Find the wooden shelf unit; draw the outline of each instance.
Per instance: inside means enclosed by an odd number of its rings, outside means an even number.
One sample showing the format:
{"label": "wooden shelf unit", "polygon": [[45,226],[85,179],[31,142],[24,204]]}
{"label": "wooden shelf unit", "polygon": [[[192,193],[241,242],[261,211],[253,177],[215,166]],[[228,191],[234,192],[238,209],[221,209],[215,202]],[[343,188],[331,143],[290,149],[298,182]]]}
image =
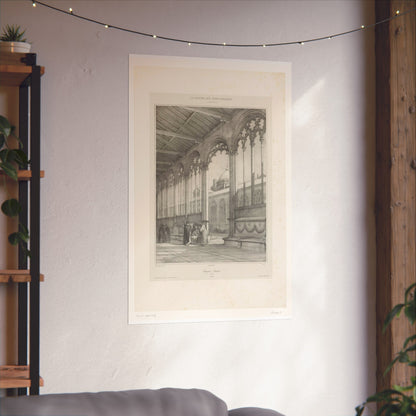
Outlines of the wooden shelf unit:
{"label": "wooden shelf unit", "polygon": [[30,160],[30,170],[22,170],[18,171],[19,200],[23,208],[19,216],[19,222],[27,227],[30,222],[30,236],[29,247],[31,255],[29,263],[23,249],[19,248],[18,253],[18,269],[12,270],[0,270],[0,283],[18,284],[18,365],[8,366],[0,366],[0,388],[18,388],[18,395],[26,395],[28,387],[31,395],[39,395],[39,386],[43,386],[43,381],[39,374],[39,320],[40,316],[39,309],[40,282],[44,280],[44,276],[40,274],[40,178],[44,177],[44,172],[40,170],[40,146],[41,142],[40,127],[40,84],[40,80],[45,71],[44,67],[36,65],[36,54],[30,53],[1,53],[0,58],[0,86],[18,88],[19,114],[19,137],[23,150],[27,153]]}
{"label": "wooden shelf unit", "polygon": [[[30,372],[29,366],[25,366],[0,366],[0,388],[4,389],[7,388],[31,388],[31,381],[29,376]],[[41,386],[45,385],[43,380],[40,376],[39,381],[39,385]]]}

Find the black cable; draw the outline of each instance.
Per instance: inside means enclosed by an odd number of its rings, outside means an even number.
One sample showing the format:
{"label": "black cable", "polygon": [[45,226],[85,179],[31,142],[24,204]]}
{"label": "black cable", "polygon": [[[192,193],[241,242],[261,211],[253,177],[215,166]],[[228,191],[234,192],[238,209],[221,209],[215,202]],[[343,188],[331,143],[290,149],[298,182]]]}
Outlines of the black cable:
{"label": "black cable", "polygon": [[359,28],[334,34],[311,39],[307,39],[299,41],[280,42],[276,43],[252,44],[218,43],[187,40],[146,33],[109,24],[102,22],[76,14],[70,9],[69,11],[63,10],[40,1],[29,0],[32,2],[33,6],[40,5],[53,10],[76,18],[82,20],[97,24],[109,28],[136,35],[180,43],[184,43],[190,45],[216,46],[227,47],[252,48],[257,47],[272,47],[298,44],[302,45],[308,43],[331,39],[342,36],[369,29],[415,11],[416,7],[404,12],[397,12],[395,15],[369,25],[363,25]]}

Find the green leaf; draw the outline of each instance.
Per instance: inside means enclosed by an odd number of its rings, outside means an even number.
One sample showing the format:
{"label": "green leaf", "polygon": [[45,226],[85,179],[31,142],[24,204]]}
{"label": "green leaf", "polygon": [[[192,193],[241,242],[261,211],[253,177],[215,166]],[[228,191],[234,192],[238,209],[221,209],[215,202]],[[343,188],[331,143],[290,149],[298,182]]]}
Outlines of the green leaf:
{"label": "green leaf", "polygon": [[416,300],[413,300],[413,301],[407,304],[405,308],[405,314],[408,319],[411,323],[412,324],[414,324],[416,320]]}
{"label": "green leaf", "polygon": [[402,351],[408,353],[416,350],[416,344],[412,345],[404,350]]}
{"label": "green leaf", "polygon": [[31,258],[29,257],[31,257],[31,253],[29,249],[28,251],[26,244],[21,244],[21,247],[23,252],[26,256],[27,257]]}
{"label": "green leaf", "polygon": [[20,241],[19,235],[18,232],[13,232],[15,233],[11,233],[8,237],[8,240],[11,245],[17,245]]}
{"label": "green leaf", "polygon": [[396,356],[393,361],[389,364],[383,374],[383,376],[387,376],[386,375],[392,368],[398,360],[399,360],[400,356]]}
{"label": "green leaf", "polygon": [[7,200],[2,203],[1,208],[2,212],[7,216],[12,217],[18,216],[21,210],[21,206],[18,200],[17,200],[13,198]]}
{"label": "green leaf", "polygon": [[[410,295],[412,290],[414,290],[416,293],[416,283],[411,284],[406,290],[405,293],[405,301],[407,304],[408,300],[407,299]],[[413,295],[413,300],[415,296],[415,292]]]}
{"label": "green leaf", "polygon": [[384,322],[383,329],[383,333],[384,333],[387,327],[394,318],[395,317],[400,315],[402,308],[406,305],[402,304],[398,304],[390,311],[386,318]]}
{"label": "green leaf", "polygon": [[3,162],[7,162],[9,157],[9,152],[11,151],[7,148],[5,148],[0,151],[0,160]]}
{"label": "green leaf", "polygon": [[24,224],[20,223],[19,224],[19,228],[21,237],[24,242],[28,242],[29,238],[29,232],[27,228]]}
{"label": "green leaf", "polygon": [[363,413],[365,409],[364,403],[363,405],[357,406],[355,409],[356,412],[356,416],[361,416]]}
{"label": "green leaf", "polygon": [[0,115],[0,133],[2,133],[5,137],[6,138],[10,135],[12,131],[12,127],[10,123],[6,117]]}
{"label": "green leaf", "polygon": [[15,162],[21,167],[25,167],[28,163],[28,159],[26,154],[23,150],[19,149],[10,149],[6,148],[0,151],[0,159],[1,161],[6,163],[6,162],[10,163]]}
{"label": "green leaf", "polygon": [[387,403],[381,407],[377,412],[376,415],[382,415],[384,411],[385,413],[385,415],[388,416],[407,416],[401,414],[399,405],[391,403]]}
{"label": "green leaf", "polygon": [[15,245],[20,244],[24,249],[26,246],[26,244],[28,240],[28,235],[19,231],[20,232],[15,232],[10,234],[8,237],[10,244]]}
{"label": "green leaf", "polygon": [[386,390],[376,393],[372,395],[367,398],[367,402],[377,402],[384,401],[397,402],[399,401],[399,397],[404,395],[402,393],[397,391],[398,390],[390,389],[386,389]]}
{"label": "green leaf", "polygon": [[0,163],[0,167],[4,172],[4,173],[12,179],[16,181],[18,180],[17,170],[16,169],[14,165],[9,162],[2,162]]}
{"label": "green leaf", "polygon": [[401,351],[397,354],[399,354],[399,362],[402,363],[407,363],[411,360],[410,359],[408,355],[405,351]]}
{"label": "green leaf", "polygon": [[26,153],[22,150],[18,149],[14,149],[13,152],[15,156],[15,160],[18,165],[22,168],[26,168],[28,163],[28,159]]}
{"label": "green leaf", "polygon": [[27,40],[22,36],[25,34],[25,30],[21,32],[20,26],[14,25],[6,25],[0,38],[0,40],[5,41],[24,42]]}
{"label": "green leaf", "polygon": [[409,343],[413,341],[416,341],[416,334],[415,334],[411,336],[406,339],[404,343],[403,348],[406,348]]}
{"label": "green leaf", "polygon": [[6,140],[5,139],[4,135],[2,134],[0,134],[0,150],[4,145]]}
{"label": "green leaf", "polygon": [[413,386],[411,385],[407,386],[403,386],[393,385],[394,389],[398,391],[403,393],[407,391],[409,391],[413,389]]}
{"label": "green leaf", "polygon": [[5,162],[7,162],[11,163],[15,162],[16,156],[15,149],[7,149],[6,159]]}

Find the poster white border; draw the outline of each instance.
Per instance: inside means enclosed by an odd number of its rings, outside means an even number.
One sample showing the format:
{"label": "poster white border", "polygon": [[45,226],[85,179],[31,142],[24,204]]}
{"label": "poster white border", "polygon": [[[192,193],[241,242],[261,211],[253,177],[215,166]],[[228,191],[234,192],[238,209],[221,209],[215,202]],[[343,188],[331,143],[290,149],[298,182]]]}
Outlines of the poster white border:
{"label": "poster white border", "polygon": [[[152,323],[288,318],[291,313],[290,255],[290,151],[291,67],[290,63],[136,55],[130,55],[129,60],[129,297],[129,324]],[[223,98],[228,96],[226,105],[237,108],[256,108],[256,102],[261,109],[267,101],[268,159],[271,173],[267,189],[268,225],[274,231],[267,236],[267,261],[263,264],[240,264],[191,265],[175,265],[175,279],[155,279],[156,264],[154,255],[155,239],[155,215],[154,191],[155,187],[154,150],[154,123],[152,109],[156,103],[168,103],[173,96],[172,105],[185,104],[191,99],[194,105],[224,106]],[[217,274],[214,279],[197,278],[201,266],[204,271],[215,270]],[[195,97],[201,97],[201,103],[195,103]],[[182,269],[184,278],[180,278]]]}

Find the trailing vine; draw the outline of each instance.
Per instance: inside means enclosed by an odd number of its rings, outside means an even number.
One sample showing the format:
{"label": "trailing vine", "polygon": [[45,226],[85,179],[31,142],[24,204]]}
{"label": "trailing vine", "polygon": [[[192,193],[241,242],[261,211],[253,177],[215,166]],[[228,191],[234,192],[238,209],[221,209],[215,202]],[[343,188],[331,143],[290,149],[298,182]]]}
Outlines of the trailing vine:
{"label": "trailing vine", "polygon": [[[15,198],[11,197],[7,184],[7,177],[16,182],[18,181],[18,168],[26,169],[29,163],[26,153],[22,149],[22,145],[20,140],[15,134],[15,128],[6,117],[0,115],[0,170],[3,174],[3,182],[7,197],[1,205],[1,210],[7,217],[18,217],[22,209],[20,202]],[[25,225],[19,222],[18,231],[9,234],[8,239],[9,243],[14,246],[19,245],[25,254],[30,257],[30,252],[27,248],[27,243],[29,240],[29,231]],[[19,147],[16,148],[15,142]]]}

